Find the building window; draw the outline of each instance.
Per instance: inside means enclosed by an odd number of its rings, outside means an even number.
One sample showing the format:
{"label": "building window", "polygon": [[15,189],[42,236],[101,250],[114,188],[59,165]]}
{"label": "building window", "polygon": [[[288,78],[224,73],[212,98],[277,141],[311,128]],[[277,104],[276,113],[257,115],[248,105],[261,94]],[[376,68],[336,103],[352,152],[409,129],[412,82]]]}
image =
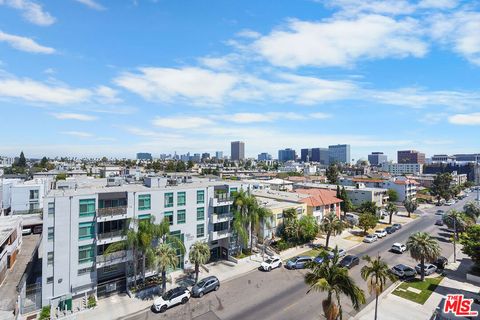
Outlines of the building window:
{"label": "building window", "polygon": [[55,203],[53,202],[49,202],[48,205],[48,215],[54,215],[55,213]]}
{"label": "building window", "polygon": [[79,247],[79,263],[83,263],[92,262],[94,261],[94,253],[95,249],[93,243],[92,245],[88,245],[82,246]]}
{"label": "building window", "polygon": [[197,204],[203,204],[204,202],[204,190],[198,190],[197,193]]}
{"label": "building window", "polygon": [[164,213],[164,217],[168,219],[170,223],[170,225],[173,225],[173,211],[169,211]]}
{"label": "building window", "polygon": [[39,190],[30,190],[30,192],[29,199],[31,200],[35,200],[39,198]]}
{"label": "building window", "polygon": [[174,203],[174,197],[173,193],[165,193],[164,198],[165,208],[172,207],[173,207]]}
{"label": "building window", "polygon": [[237,188],[230,188],[230,196],[232,196],[237,192]]}
{"label": "building window", "polygon": [[95,215],[95,199],[83,199],[79,201],[80,207],[79,205],[79,209],[80,217],[88,216],[92,216]]}
{"label": "building window", "polygon": [[48,284],[54,283],[53,282],[54,278],[52,277],[47,277],[46,282]]}
{"label": "building window", "polygon": [[53,241],[54,239],[54,227],[48,227],[48,241]]}
{"label": "building window", "polygon": [[54,259],[54,252],[48,252],[47,255],[47,265],[53,265]]}
{"label": "building window", "polygon": [[79,240],[92,239],[94,238],[95,231],[95,227],[94,222],[87,222],[85,223],[80,223],[79,226]]}
{"label": "building window", "polygon": [[138,210],[150,210],[151,208],[151,198],[150,194],[146,194],[142,195],[139,195],[138,200]]}
{"label": "building window", "polygon": [[181,224],[185,223],[186,219],[186,211],[184,210],[178,210],[177,213],[177,224]]}
{"label": "building window", "polygon": [[204,237],[204,224],[198,224],[197,227],[197,238]]}
{"label": "building window", "polygon": [[178,192],[177,195],[177,206],[184,206],[186,203],[186,193],[184,192]]}
{"label": "building window", "polygon": [[205,211],[204,207],[200,207],[198,208],[197,209],[197,221],[203,221],[205,217],[205,212],[203,211]]}
{"label": "building window", "polygon": [[119,266],[120,265],[117,264],[113,265],[105,266],[103,269],[103,274],[109,274],[117,272],[119,270]]}
{"label": "building window", "polygon": [[91,267],[79,269],[77,273],[79,277],[80,276],[88,273],[90,273],[94,271],[94,267],[93,266]]}
{"label": "building window", "polygon": [[149,214],[140,214],[142,215],[138,215],[138,218],[139,220],[150,219],[151,215]]}

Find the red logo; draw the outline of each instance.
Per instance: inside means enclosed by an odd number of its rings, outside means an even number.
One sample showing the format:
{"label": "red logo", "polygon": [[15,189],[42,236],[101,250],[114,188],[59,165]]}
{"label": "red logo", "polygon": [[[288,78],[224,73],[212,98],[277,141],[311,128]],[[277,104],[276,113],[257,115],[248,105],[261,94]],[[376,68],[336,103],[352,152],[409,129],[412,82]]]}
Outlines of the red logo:
{"label": "red logo", "polygon": [[478,316],[478,312],[471,310],[473,299],[466,299],[463,294],[448,294],[446,298],[443,310],[444,313],[452,312],[456,316],[468,317],[469,316]]}

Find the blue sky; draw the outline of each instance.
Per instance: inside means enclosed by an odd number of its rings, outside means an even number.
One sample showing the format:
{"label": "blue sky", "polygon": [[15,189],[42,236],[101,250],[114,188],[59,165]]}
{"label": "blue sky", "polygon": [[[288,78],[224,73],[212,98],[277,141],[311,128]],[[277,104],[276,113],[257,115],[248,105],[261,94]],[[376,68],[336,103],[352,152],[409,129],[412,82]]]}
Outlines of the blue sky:
{"label": "blue sky", "polygon": [[321,147],[338,143],[351,143],[353,159],[365,158],[370,151],[383,151],[395,159],[396,149],[418,149],[430,155],[437,153],[479,152],[480,98],[480,9],[476,1],[444,0],[407,1],[403,0],[288,0],[266,1],[201,0],[195,1],[169,0],[0,0],[0,155],[16,155],[22,150],[29,156],[93,156],[134,157],[136,152],[171,153],[229,151],[229,141],[244,140],[248,157],[265,151],[276,155],[279,148]]}

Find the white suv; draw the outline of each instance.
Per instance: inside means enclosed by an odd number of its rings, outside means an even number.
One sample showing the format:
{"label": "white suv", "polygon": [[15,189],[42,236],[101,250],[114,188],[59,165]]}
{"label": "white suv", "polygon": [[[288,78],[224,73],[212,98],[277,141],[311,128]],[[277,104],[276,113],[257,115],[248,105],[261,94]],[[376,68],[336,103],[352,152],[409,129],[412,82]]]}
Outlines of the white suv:
{"label": "white suv", "polygon": [[183,304],[187,303],[191,295],[190,291],[184,287],[178,287],[168,291],[163,295],[154,300],[153,307],[154,311],[159,312],[164,312],[171,307],[179,304]]}
{"label": "white suv", "polygon": [[271,270],[282,266],[282,260],[278,257],[269,257],[269,258],[261,263],[261,269],[263,269],[265,271],[271,271]]}
{"label": "white suv", "polygon": [[399,243],[394,243],[391,248],[391,251],[394,252],[399,253],[401,254],[407,250],[407,249],[406,245]]}
{"label": "white suv", "polygon": [[388,235],[387,234],[387,233],[385,229],[377,229],[379,230],[375,230],[375,236],[376,234],[378,238],[382,238]]}

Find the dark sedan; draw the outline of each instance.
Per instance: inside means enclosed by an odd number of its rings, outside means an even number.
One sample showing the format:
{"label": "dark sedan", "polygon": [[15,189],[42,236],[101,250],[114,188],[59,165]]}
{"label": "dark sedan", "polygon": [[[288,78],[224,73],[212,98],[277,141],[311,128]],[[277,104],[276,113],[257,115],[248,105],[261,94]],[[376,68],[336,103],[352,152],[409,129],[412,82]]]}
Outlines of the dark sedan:
{"label": "dark sedan", "polygon": [[387,234],[391,234],[395,232],[396,232],[397,229],[392,226],[388,226],[390,227],[386,227],[385,230],[387,233]]}
{"label": "dark sedan", "polygon": [[357,256],[353,255],[347,255],[341,260],[339,264],[340,266],[345,267],[349,269],[353,267],[354,266],[359,264],[359,259]]}

